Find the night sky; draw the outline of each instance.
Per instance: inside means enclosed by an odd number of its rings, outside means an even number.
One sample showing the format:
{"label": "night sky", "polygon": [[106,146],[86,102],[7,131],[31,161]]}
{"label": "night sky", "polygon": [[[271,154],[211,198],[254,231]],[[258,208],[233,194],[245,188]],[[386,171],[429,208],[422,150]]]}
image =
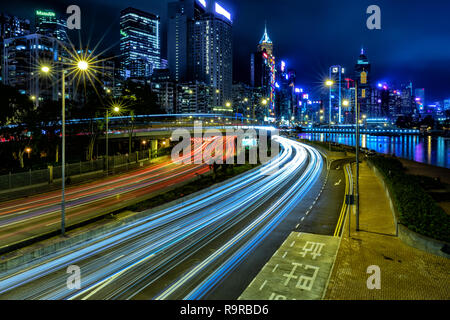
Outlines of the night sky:
{"label": "night sky", "polygon": [[[372,80],[405,83],[412,81],[415,87],[425,87],[427,103],[450,98],[450,0],[444,0],[292,0],[219,0],[225,8],[229,8],[233,16],[234,48],[234,81],[249,82],[250,53],[256,50],[256,46],[262,35],[266,19],[270,36],[275,46],[275,57],[286,61],[289,68],[296,69],[299,84],[307,87],[318,88],[325,77],[329,66],[335,64],[340,64],[352,72],[362,45],[372,64]],[[15,1],[3,2],[1,11],[32,19],[35,9],[53,9],[63,14],[70,3],[80,5],[82,13],[82,29],[83,39],[91,38],[91,44],[97,43],[102,35],[107,34],[101,43],[103,47],[113,46],[113,50],[118,53],[119,27],[119,11],[129,6],[161,15],[163,26],[162,53],[166,56],[166,19],[167,3],[172,0],[69,0],[55,1],[41,0],[39,1]],[[382,30],[370,30],[366,29],[367,7],[373,4],[380,6],[382,17]]]}

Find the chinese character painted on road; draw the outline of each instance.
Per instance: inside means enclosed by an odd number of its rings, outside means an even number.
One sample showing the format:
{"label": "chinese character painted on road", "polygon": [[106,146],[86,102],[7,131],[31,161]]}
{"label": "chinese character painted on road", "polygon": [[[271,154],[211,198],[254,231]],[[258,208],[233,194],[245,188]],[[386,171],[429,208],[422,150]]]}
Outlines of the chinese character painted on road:
{"label": "chinese character painted on road", "polygon": [[313,257],[313,260],[315,260],[317,256],[321,256],[321,252],[324,246],[324,243],[312,242],[308,241],[305,245],[302,252],[300,254],[304,257],[308,254],[310,253]]}

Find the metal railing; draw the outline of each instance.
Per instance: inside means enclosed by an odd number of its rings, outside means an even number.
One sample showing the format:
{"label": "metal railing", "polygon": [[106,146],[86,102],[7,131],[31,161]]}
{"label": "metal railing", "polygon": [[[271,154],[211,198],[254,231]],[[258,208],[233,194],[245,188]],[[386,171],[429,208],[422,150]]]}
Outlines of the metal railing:
{"label": "metal railing", "polygon": [[[155,154],[151,155],[151,150],[144,150],[125,155],[117,155],[109,157],[109,173],[106,172],[106,158],[101,158],[96,160],[66,164],[66,179],[69,179],[94,173],[107,174],[130,170],[142,165],[142,162],[149,161],[157,155]],[[0,191],[10,190],[44,184],[51,184],[56,180],[60,180],[62,175],[62,165],[57,166],[50,166],[46,169],[34,170],[18,173],[10,173],[6,175],[0,175]]]}

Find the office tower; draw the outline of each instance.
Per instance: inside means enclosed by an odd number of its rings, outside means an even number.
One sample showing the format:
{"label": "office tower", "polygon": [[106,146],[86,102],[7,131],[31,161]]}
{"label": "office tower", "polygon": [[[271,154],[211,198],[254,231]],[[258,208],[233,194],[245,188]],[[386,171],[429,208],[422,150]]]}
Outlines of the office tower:
{"label": "office tower", "polygon": [[273,43],[270,38],[267,31],[267,26],[266,26],[262,37],[257,46],[257,51],[251,55],[251,85],[256,88],[261,88],[264,95],[268,100],[269,102],[266,107],[266,117],[275,117],[275,58],[273,55]]}
{"label": "office tower", "polygon": [[425,89],[423,88],[419,88],[415,89],[415,99],[417,108],[419,111],[419,113],[421,113],[425,112],[426,101],[425,100]]}
{"label": "office tower", "polygon": [[176,89],[177,87],[175,83],[171,81],[160,81],[158,82],[152,82],[151,85],[153,94],[155,92],[158,102],[158,103],[162,110],[167,114],[174,114],[176,106],[175,102],[176,96]]}
{"label": "office tower", "polygon": [[450,110],[450,97],[449,99],[445,99],[444,102],[444,111]]}
{"label": "office tower", "polygon": [[15,16],[11,16],[2,12],[0,15],[0,41],[3,41],[4,39],[22,36],[26,35],[30,33],[30,21],[26,19],[22,19]]}
{"label": "office tower", "polygon": [[196,19],[190,28],[191,42],[189,49],[189,55],[193,59],[189,59],[188,66],[194,80],[202,82],[213,89],[213,97],[212,101],[213,107],[219,106],[223,106],[232,99],[232,23],[231,16],[219,3],[207,2],[207,12]]}
{"label": "office tower", "polygon": [[328,111],[328,121],[339,124],[342,123],[343,118],[342,115],[342,91],[344,79],[345,68],[339,65],[329,67],[329,79],[333,80],[333,85],[329,88]]}
{"label": "office tower", "polygon": [[213,96],[212,89],[203,83],[196,81],[177,85],[176,102],[176,112],[181,114],[190,113],[212,113],[211,104],[211,100]]}
{"label": "office tower", "polygon": [[169,66],[173,80],[181,82],[201,82],[212,89],[212,107],[223,106],[232,99],[232,22],[230,13],[218,3],[210,0],[181,0],[169,4],[169,25],[168,46]]}
{"label": "office tower", "polygon": [[130,7],[121,11],[120,20],[120,48],[122,59],[122,75],[125,79],[129,78],[140,79],[148,79],[152,74],[154,69],[159,69],[161,62],[160,31],[160,17],[156,15]]}
{"label": "office tower", "polygon": [[35,10],[35,18],[36,34],[39,34],[54,38],[64,42],[68,42],[66,20],[59,18],[54,11],[50,10]]}
{"label": "office tower", "polygon": [[273,55],[273,43],[270,38],[267,31],[267,25],[266,23],[264,33],[258,45],[258,52],[262,52],[264,51],[269,55]]}
{"label": "office tower", "polygon": [[[7,85],[13,86],[23,94],[28,94],[35,101],[37,107],[39,102],[47,99],[58,100],[61,93],[60,68],[59,70],[60,62],[67,58],[67,53],[61,42],[54,38],[38,34],[31,34],[20,37],[5,39],[3,43],[3,49],[4,57],[2,63],[2,76],[3,82]],[[53,66],[54,70],[51,77],[43,76],[39,75],[40,64],[48,64]],[[70,89],[67,85],[67,94],[70,94]]]}
{"label": "office tower", "polygon": [[168,61],[172,79],[178,82],[185,82],[193,79],[193,78],[188,71],[189,59],[190,59],[189,54],[192,38],[191,32],[193,23],[202,15],[206,13],[206,4],[204,1],[192,0],[178,0],[180,1],[168,3],[168,41],[167,45],[168,51]]}
{"label": "office tower", "polygon": [[373,104],[377,102],[371,87],[370,83],[370,79],[371,65],[365,53],[364,49],[361,49],[360,55],[355,66],[355,80],[358,87],[358,91],[357,95],[358,99],[358,105],[360,109],[360,115],[367,115],[371,114],[373,108],[377,106]]}

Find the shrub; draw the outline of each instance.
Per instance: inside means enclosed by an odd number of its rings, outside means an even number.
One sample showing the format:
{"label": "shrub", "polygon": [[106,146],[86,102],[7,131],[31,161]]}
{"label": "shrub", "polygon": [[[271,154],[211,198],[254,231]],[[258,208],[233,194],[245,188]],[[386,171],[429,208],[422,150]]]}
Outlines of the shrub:
{"label": "shrub", "polygon": [[406,171],[401,162],[397,159],[380,156],[369,157],[370,162],[377,167],[380,172],[384,177],[395,207],[399,215],[399,222],[406,226],[410,230],[435,239],[450,242],[450,217],[433,199],[422,187],[421,185],[431,184],[429,180],[422,177],[413,176],[405,173]]}

